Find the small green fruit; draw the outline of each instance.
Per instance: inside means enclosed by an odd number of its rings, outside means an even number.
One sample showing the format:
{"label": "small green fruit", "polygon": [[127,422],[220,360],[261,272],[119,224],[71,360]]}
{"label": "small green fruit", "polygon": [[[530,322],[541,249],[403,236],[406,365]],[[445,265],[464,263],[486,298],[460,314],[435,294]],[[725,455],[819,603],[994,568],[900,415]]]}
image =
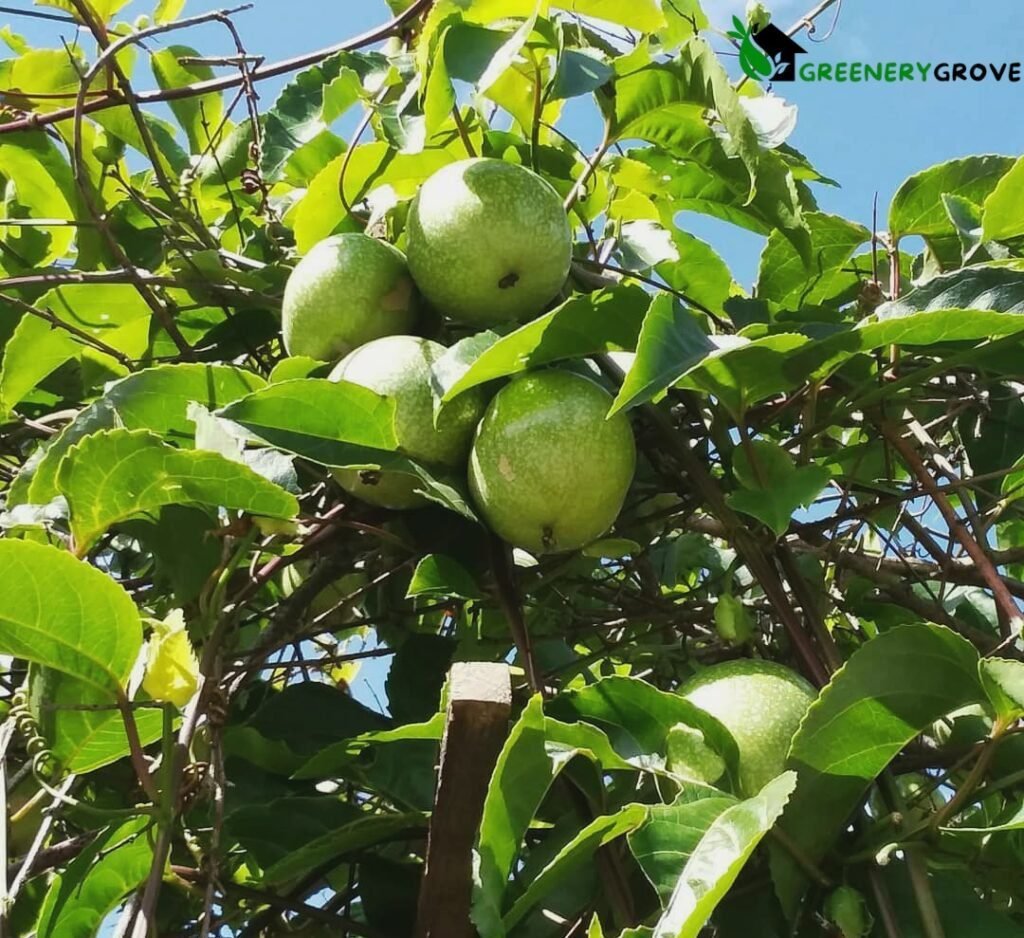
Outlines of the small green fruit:
{"label": "small green fruit", "polygon": [[864,938],[871,933],[874,922],[865,898],[859,891],[847,886],[840,886],[831,893],[826,900],[824,908],[826,918],[838,929],[843,938]]}
{"label": "small green fruit", "polygon": [[407,332],[417,318],[415,290],[402,253],[389,244],[360,233],[345,233],[322,240],[295,266],[286,285],[283,303],[283,339],[289,355],[302,355],[324,361],[333,360],[374,339]]}
{"label": "small green fruit", "polygon": [[[336,366],[328,377],[357,384],[395,399],[394,429],[401,453],[417,461],[449,468],[458,468],[464,465],[473,432],[484,406],[482,390],[474,389],[462,394],[442,411],[436,427],[433,414],[432,365],[446,350],[442,345],[419,337],[396,335],[378,339],[357,349]],[[370,503],[394,509],[414,508],[427,504],[427,498],[416,492],[420,481],[414,476],[395,470],[371,471],[338,468],[333,473],[344,489]]]}
{"label": "small green fruit", "polygon": [[409,268],[421,292],[440,311],[457,320],[476,325],[529,319],[540,313],[564,285],[571,261],[572,231],[558,194],[544,179],[522,166],[494,159],[470,159],[445,166],[425,182],[411,205],[407,227]]}
{"label": "small green fruit", "polygon": [[754,625],[749,612],[739,598],[724,593],[719,596],[714,609],[714,621],[720,637],[731,644],[740,645],[750,640],[754,631]]}
{"label": "small green fruit", "polygon": [[492,529],[507,542],[535,553],[574,550],[603,535],[616,519],[632,479],[636,460],[635,442],[628,419],[621,412],[606,420],[613,398],[592,380],[572,373],[554,370],[518,376],[495,396],[479,426],[470,457],[469,480],[473,497]]}
{"label": "small green fruit", "polygon": [[708,667],[683,687],[681,693],[690,702],[706,711],[724,725],[736,741],[739,757],[740,795],[752,796],[784,770],[790,744],[808,707],[816,695],[811,685],[798,674],[777,663],[762,660],[740,659]]}
{"label": "small green fruit", "polygon": [[104,166],[114,165],[123,157],[126,147],[125,141],[104,129],[100,128],[96,133],[91,151],[94,158]]}

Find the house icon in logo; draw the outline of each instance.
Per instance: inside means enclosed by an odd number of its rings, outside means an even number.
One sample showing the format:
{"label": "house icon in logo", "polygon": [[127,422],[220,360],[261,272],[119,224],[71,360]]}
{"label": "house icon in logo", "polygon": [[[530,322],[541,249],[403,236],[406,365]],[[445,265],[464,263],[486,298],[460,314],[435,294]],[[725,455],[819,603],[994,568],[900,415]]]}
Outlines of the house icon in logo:
{"label": "house icon in logo", "polygon": [[740,64],[748,77],[756,81],[794,81],[796,76],[796,55],[807,51],[800,44],[770,22],[755,33],[751,33],[738,17],[733,17],[733,29],[727,34],[739,44]]}

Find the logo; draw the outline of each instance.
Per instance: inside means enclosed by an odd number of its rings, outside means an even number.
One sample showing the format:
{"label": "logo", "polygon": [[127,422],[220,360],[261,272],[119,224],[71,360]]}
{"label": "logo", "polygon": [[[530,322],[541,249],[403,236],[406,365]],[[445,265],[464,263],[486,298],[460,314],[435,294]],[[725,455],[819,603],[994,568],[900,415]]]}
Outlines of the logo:
{"label": "logo", "polygon": [[745,74],[754,81],[794,81],[796,77],[796,55],[807,51],[787,34],[769,22],[753,34],[738,17],[733,16],[734,29],[727,34],[740,44],[740,64]]}

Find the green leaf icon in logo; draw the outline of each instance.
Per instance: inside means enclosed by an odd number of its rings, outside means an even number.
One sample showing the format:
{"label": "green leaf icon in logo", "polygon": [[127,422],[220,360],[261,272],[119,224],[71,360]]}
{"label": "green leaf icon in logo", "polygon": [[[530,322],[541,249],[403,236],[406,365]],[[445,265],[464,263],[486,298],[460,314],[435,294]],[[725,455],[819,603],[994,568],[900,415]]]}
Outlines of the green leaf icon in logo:
{"label": "green leaf icon in logo", "polygon": [[756,81],[770,77],[774,71],[774,67],[771,61],[755,42],[748,29],[736,15],[733,19],[734,30],[728,32],[728,36],[740,43],[740,50],[739,55],[741,67],[747,76]]}

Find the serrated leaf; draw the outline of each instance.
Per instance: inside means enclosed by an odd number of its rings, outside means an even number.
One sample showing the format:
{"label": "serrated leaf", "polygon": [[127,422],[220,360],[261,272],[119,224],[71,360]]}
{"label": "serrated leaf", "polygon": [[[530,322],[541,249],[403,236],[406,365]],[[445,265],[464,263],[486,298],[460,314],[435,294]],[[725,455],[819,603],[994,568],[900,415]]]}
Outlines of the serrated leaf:
{"label": "serrated leaf", "polygon": [[153,846],[147,830],[151,823],[150,817],[137,817],[103,831],[52,881],[44,900],[35,933],[40,938],[93,938],[106,918],[128,894],[145,881],[153,862]]}
{"label": "serrated leaf", "polygon": [[436,595],[466,599],[477,599],[483,596],[466,568],[453,558],[443,554],[427,554],[418,563],[415,569],[406,594],[407,598],[422,595]]}
{"label": "serrated leaf", "polygon": [[654,938],[695,938],[709,920],[716,906],[732,885],[756,847],[782,813],[797,783],[796,773],[786,772],[767,784],[757,795],[727,809],[716,818],[688,858],[664,913],[654,928]]}
{"label": "serrated leaf", "polygon": [[198,504],[281,518],[291,518],[299,511],[296,497],[263,478],[249,468],[212,452],[182,450],[166,444],[153,432],[120,430],[93,433],[71,448],[58,469],[57,484],[70,506],[72,532],[79,554],[84,554],[100,534],[119,521],[169,504]]}
{"label": "serrated leaf", "polygon": [[993,708],[999,716],[1005,720],[1015,719],[1024,713],[1024,662],[996,657],[982,659],[979,664],[979,675]]}
{"label": "serrated leaf", "polygon": [[[966,640],[945,627],[921,624],[896,627],[865,643],[833,677],[810,708],[791,746],[789,765],[797,770],[799,782],[781,823],[785,831],[811,862],[816,862],[826,853],[870,783],[908,742],[942,716],[985,697],[978,676],[978,653]],[[784,909],[791,913],[804,888],[805,878],[786,853],[773,854],[773,874]]]}
{"label": "serrated leaf", "polygon": [[0,590],[0,651],[73,676],[104,693],[109,701],[112,693],[122,687],[138,655],[142,640],[141,625],[136,607],[124,589],[106,575],[62,550],[25,541],[0,540],[0,582],[19,585],[17,589]]}
{"label": "serrated leaf", "polygon": [[468,389],[500,377],[504,377],[560,360],[584,357],[605,351],[630,350],[634,347],[644,314],[651,300],[639,287],[623,286],[601,290],[595,293],[574,296],[555,309],[496,341],[483,351],[466,371],[443,395],[442,401],[446,402]]}
{"label": "serrated leaf", "polygon": [[633,364],[626,376],[609,413],[611,414],[643,404],[657,396],[717,348],[700,325],[700,320],[669,295],[662,294],[655,297],[645,315],[637,344],[637,353]]}
{"label": "serrated leaf", "polygon": [[596,818],[580,830],[537,875],[505,915],[503,922],[506,929],[511,930],[547,895],[578,868],[592,859],[595,852],[609,842],[633,831],[646,821],[648,809],[644,805],[635,804],[624,807],[614,814]]}
{"label": "serrated leaf", "polygon": [[[210,136],[215,135],[220,128],[223,115],[223,100],[220,91],[207,94],[171,100],[169,106],[186,134],[192,155],[203,153],[211,143]],[[203,81],[212,80],[215,76],[210,65],[192,64],[182,64],[179,59],[185,57],[196,57],[200,54],[195,49],[180,45],[172,45],[156,51],[151,56],[151,67],[158,86],[164,90],[182,87]]]}
{"label": "serrated leaf", "polygon": [[157,366],[140,371],[108,386],[103,396],[80,412],[46,448],[41,461],[22,470],[9,497],[9,504],[46,503],[58,494],[56,475],[59,464],[72,445],[91,433],[116,427],[151,430],[182,446],[190,445],[193,434],[186,412],[191,402],[199,402],[211,410],[263,387],[265,382],[256,374],[229,365],[177,364]]}

